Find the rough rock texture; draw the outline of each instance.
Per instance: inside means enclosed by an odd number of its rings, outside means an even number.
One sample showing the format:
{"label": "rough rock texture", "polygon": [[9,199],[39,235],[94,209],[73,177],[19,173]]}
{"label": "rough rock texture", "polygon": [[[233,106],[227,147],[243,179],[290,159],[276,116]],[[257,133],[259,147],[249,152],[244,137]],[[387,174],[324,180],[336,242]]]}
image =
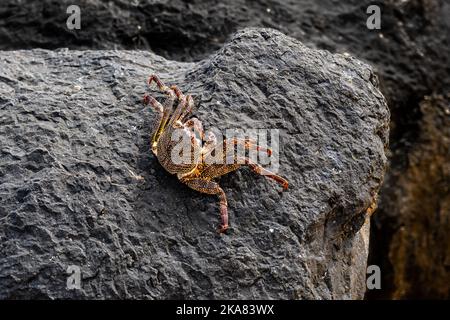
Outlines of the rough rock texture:
{"label": "rough rock texture", "polygon": [[[382,190],[381,205],[374,217],[377,221],[372,230],[373,240],[379,242],[376,250],[372,250],[370,263],[383,266],[383,289],[373,293],[378,297],[391,298],[396,290],[389,281],[397,272],[401,273],[402,266],[392,265],[387,255],[393,236],[402,224],[402,214],[397,203],[382,203],[394,199],[389,195],[404,187],[395,179],[408,168],[409,151],[416,149],[416,141],[421,134],[422,114],[419,106],[425,95],[436,93],[445,95],[450,85],[450,2],[446,0],[386,0],[382,1],[364,0],[297,0],[293,1],[277,0],[240,0],[222,1],[200,0],[191,1],[173,0],[125,0],[105,1],[81,0],[75,2],[81,9],[81,30],[69,31],[65,24],[67,17],[66,8],[75,1],[69,0],[57,1],[51,0],[35,1],[3,0],[0,9],[0,49],[51,48],[65,47],[83,49],[150,49],[159,54],[176,60],[195,61],[205,57],[222,46],[232,33],[243,26],[259,26],[275,28],[312,46],[336,52],[347,52],[372,64],[380,80],[380,88],[387,100],[391,113],[391,150],[388,177],[392,177]],[[374,4],[381,7],[381,30],[370,30],[366,29],[367,7]],[[432,193],[433,181],[424,180],[420,183]],[[445,247],[439,246],[431,249],[438,252],[436,256],[445,254]],[[435,232],[424,225],[427,234]],[[421,292],[428,292],[430,286],[425,286]],[[429,265],[438,264],[440,261],[430,261]],[[434,211],[428,211],[426,215],[433,215]],[[426,202],[426,197],[416,202]]]}
{"label": "rough rock texture", "polygon": [[[65,298],[69,297],[116,298],[362,298],[365,290],[365,272],[368,249],[368,219],[383,177],[386,161],[384,150],[387,143],[389,114],[371,67],[348,55],[333,55],[328,52],[309,49],[297,41],[270,29],[247,29],[238,33],[217,54],[197,63],[177,63],[142,51],[48,51],[42,50],[3,52],[0,58],[0,132],[1,136],[0,189],[0,298]],[[149,132],[154,113],[141,103],[147,76],[154,71],[168,82],[194,94],[198,105],[197,115],[207,128],[276,128],[281,130],[280,173],[290,181],[290,190],[280,193],[278,185],[245,169],[223,177],[220,182],[228,196],[232,228],[228,235],[217,235],[218,205],[216,197],[199,194],[189,189],[162,169],[149,148]],[[66,270],[69,265],[79,265],[82,271],[82,290],[66,291]]]}
{"label": "rough rock texture", "polygon": [[[374,246],[375,251],[387,245],[389,264],[396,266],[396,272],[381,284],[393,292],[393,298],[411,297],[422,298],[434,297],[444,299],[450,297],[450,162],[450,94],[446,96],[435,96],[427,97],[421,104],[421,110],[423,117],[420,124],[421,134],[414,147],[409,154],[407,165],[404,171],[393,174],[386,180],[386,185],[395,191],[389,194],[384,193],[381,199],[382,210],[391,215],[383,215],[376,220],[376,228],[381,229],[383,225],[390,225],[393,232],[391,242],[385,243],[381,237],[375,241]],[[382,270],[390,267],[381,265]]]}

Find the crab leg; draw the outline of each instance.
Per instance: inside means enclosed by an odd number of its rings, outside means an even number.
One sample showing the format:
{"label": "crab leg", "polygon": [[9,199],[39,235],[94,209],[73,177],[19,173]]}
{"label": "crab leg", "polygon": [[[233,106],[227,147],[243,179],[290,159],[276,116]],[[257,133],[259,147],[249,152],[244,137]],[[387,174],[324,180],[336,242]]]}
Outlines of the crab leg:
{"label": "crab leg", "polygon": [[[157,85],[159,89],[163,92],[168,95],[162,106],[163,114],[159,123],[158,127],[155,132],[152,138],[151,145],[152,143],[152,150],[156,147],[159,137],[164,130],[166,126],[168,120],[173,111],[173,107],[176,97],[176,95],[174,91],[163,83],[156,75],[151,75],[148,81],[149,86],[154,81]],[[160,109],[159,104],[153,97],[145,96],[144,99],[148,100],[152,105],[156,106],[156,108]]]}
{"label": "crab leg", "polygon": [[184,121],[185,118],[191,113],[194,103],[193,99],[191,95],[188,95],[187,98],[187,105],[185,109],[183,111],[179,118],[181,120],[179,121]]}
{"label": "crab leg", "polygon": [[167,94],[169,94],[169,90],[171,92],[172,90],[161,81],[157,75],[151,75],[149,78],[148,82],[149,86],[150,86],[152,82],[155,82],[160,90],[161,91]]}
{"label": "crab leg", "polygon": [[[177,106],[175,110],[171,116],[169,121],[167,125],[170,126],[174,126],[174,125],[178,120],[181,113],[186,104],[186,98],[187,97],[183,96]],[[181,126],[181,123],[180,124]]]}
{"label": "crab leg", "polygon": [[161,122],[163,117],[163,112],[164,108],[163,107],[157,100],[150,96],[146,94],[145,96],[144,94],[144,104],[148,105],[149,103],[157,113],[158,115],[156,120],[153,125],[152,131],[152,141],[151,148],[152,146],[152,151],[156,154],[157,150],[156,145],[157,147],[156,133],[157,133],[160,126],[161,126]]}
{"label": "crab leg", "polygon": [[266,152],[270,157],[272,154],[272,150],[269,148],[265,148],[258,145],[256,143],[254,140],[246,138],[245,139],[239,138],[234,137],[231,141],[227,140],[224,140],[224,143],[229,143],[235,146],[240,145],[244,145],[245,150],[251,150],[249,149],[254,148],[258,151]]}
{"label": "crab leg", "polygon": [[[183,106],[182,114],[180,111],[181,116],[177,113],[176,119],[174,121],[180,120],[181,121],[191,112],[193,104],[193,99],[191,95],[187,95],[186,98],[187,103],[186,106]],[[174,85],[170,87],[175,93],[180,101],[185,97],[181,91],[177,86]]]}
{"label": "crab leg", "polygon": [[[213,164],[208,166],[201,172],[201,176],[205,177],[209,179],[213,179],[221,176],[238,169],[243,165],[237,162],[232,164]],[[260,175],[266,176],[266,177],[274,180],[280,184],[285,191],[288,187],[288,181],[285,179],[266,169],[257,164],[252,162],[248,157],[242,157],[237,159],[241,160],[245,164],[254,172]]]}
{"label": "crab leg", "polygon": [[283,188],[285,190],[289,189],[288,188],[288,182],[287,180],[264,168],[257,164],[251,162],[251,160],[247,158],[242,159],[244,160],[246,164],[251,170],[260,175],[263,175],[274,180],[280,184]]}
{"label": "crab leg", "polygon": [[182,179],[181,181],[191,188],[197,191],[208,194],[214,195],[214,194],[219,196],[220,210],[221,224],[218,231],[221,233],[225,232],[228,228],[229,224],[228,225],[228,220],[227,201],[225,193],[218,183],[204,179],[196,178],[192,179],[186,178],[188,179]]}
{"label": "crab leg", "polygon": [[171,126],[178,120],[180,115],[182,111],[185,107],[186,103],[186,96],[184,96],[180,89],[176,86],[174,85],[169,88],[174,92],[178,99],[180,101],[170,119],[168,125]]}
{"label": "crab leg", "polygon": [[192,105],[193,101],[192,97],[189,95],[185,96],[181,94],[181,97],[180,95],[181,100],[173,114],[169,122],[169,125],[173,125],[174,123],[178,121],[183,122],[183,119],[186,114],[189,113]]}

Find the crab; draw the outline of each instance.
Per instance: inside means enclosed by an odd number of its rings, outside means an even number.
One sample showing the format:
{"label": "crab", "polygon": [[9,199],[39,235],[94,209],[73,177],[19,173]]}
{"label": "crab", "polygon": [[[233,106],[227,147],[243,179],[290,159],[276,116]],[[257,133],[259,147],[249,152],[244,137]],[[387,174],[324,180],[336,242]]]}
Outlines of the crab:
{"label": "crab", "polygon": [[[288,187],[288,181],[253,162],[249,158],[245,157],[231,163],[225,160],[238,144],[246,150],[254,148],[260,152],[266,152],[270,157],[272,153],[271,149],[261,147],[251,140],[236,138],[218,141],[216,135],[210,132],[206,137],[201,121],[194,117],[188,119],[194,105],[194,101],[191,95],[184,95],[177,86],[167,86],[155,75],[151,75],[148,81],[149,86],[154,82],[160,90],[167,96],[164,102],[160,103],[153,97],[147,94],[144,95],[144,104],[149,105],[156,111],[157,118],[153,126],[151,134],[151,149],[164,169],[170,173],[176,175],[179,181],[196,191],[207,194],[219,196],[221,224],[218,229],[218,233],[224,233],[229,227],[227,200],[225,192],[214,179],[226,174],[237,170],[244,164],[256,173],[272,179],[280,184],[285,191]],[[171,155],[178,141],[172,140],[175,130],[190,142],[191,156],[190,161],[180,163],[173,160]],[[215,151],[220,150],[224,161],[216,163],[210,161]]]}

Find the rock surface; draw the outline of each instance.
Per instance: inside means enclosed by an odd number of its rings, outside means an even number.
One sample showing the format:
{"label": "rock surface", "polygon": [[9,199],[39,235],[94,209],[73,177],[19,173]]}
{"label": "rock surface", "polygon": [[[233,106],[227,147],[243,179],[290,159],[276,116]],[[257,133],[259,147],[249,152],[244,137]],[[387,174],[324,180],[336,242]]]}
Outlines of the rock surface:
{"label": "rock surface", "polygon": [[[371,68],[355,58],[307,48],[299,42],[270,29],[247,29],[238,33],[217,54],[197,63],[173,62],[144,51],[53,51],[39,50],[3,52],[0,58],[0,140],[0,298],[213,298],[351,299],[364,297],[365,272],[368,249],[368,218],[382,181],[386,163],[385,152],[388,134],[389,112]],[[203,121],[206,128],[275,128],[281,130],[280,173],[291,182],[288,191],[280,193],[278,185],[245,169],[223,177],[220,182],[227,195],[232,229],[227,235],[217,235],[218,205],[217,197],[203,195],[189,189],[162,169],[149,148],[149,132],[154,113],[140,102],[146,89],[146,78],[155,72],[164,80],[194,95],[198,105],[195,115]],[[81,290],[66,290],[67,269],[71,264],[81,267]]]}
{"label": "rock surface", "polygon": [[[258,0],[250,1],[238,0],[222,1],[200,0],[193,1],[173,0],[119,0],[109,1],[81,0],[77,2],[81,10],[81,30],[68,30],[65,23],[68,17],[65,9],[74,2],[70,0],[55,1],[51,0],[33,1],[3,0],[0,9],[0,49],[46,48],[51,49],[66,47],[73,49],[151,49],[162,56],[181,61],[197,61],[218,49],[237,29],[248,26],[273,27],[312,46],[336,52],[348,52],[372,65],[380,80],[380,89],[386,98],[391,112],[391,128],[388,181],[381,190],[381,205],[374,216],[371,243],[379,243],[371,251],[370,263],[382,266],[383,285],[381,290],[370,291],[377,297],[392,298],[397,291],[391,279],[398,273],[402,273],[402,265],[393,265],[386,254],[391,244],[396,245],[393,236],[403,224],[403,216],[399,204],[390,201],[405,201],[390,196],[410,182],[404,180],[399,186],[397,177],[408,169],[409,153],[416,149],[415,144],[421,134],[423,121],[420,105],[425,96],[435,93],[446,95],[450,85],[450,2],[446,0],[418,0],[398,1],[348,0],[344,1],[328,0]],[[368,5],[379,5],[381,12],[381,30],[371,30],[366,27]],[[419,183],[431,192],[434,188],[434,180],[423,180]],[[445,286],[431,291],[428,285],[415,291],[432,292],[445,290]],[[438,252],[435,257],[445,255],[445,247],[439,246],[431,249]],[[424,232],[431,233],[436,231],[425,226]],[[429,266],[439,264],[440,260],[430,261]],[[427,198],[420,198],[416,203],[427,202]],[[416,182],[413,178],[410,183],[413,188]],[[412,294],[402,298],[415,298]],[[434,211],[428,211],[427,215],[432,216]],[[426,272],[433,273],[432,267]],[[444,282],[432,282],[437,285]]]}

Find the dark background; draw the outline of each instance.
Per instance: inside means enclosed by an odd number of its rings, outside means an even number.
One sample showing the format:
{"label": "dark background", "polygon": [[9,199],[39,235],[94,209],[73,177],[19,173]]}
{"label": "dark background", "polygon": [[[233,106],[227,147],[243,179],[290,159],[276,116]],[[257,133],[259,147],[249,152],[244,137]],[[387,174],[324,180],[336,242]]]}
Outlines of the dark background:
{"label": "dark background", "polygon": [[[380,265],[383,277],[382,289],[368,292],[367,299],[450,298],[450,217],[449,174],[450,63],[450,0],[404,0],[371,1],[351,0],[247,1],[243,0],[225,1],[158,1],[154,0],[78,1],[35,1],[3,0],[0,5],[0,50],[10,50],[39,48],[54,49],[64,47],[72,49],[135,49],[150,50],[169,59],[181,61],[198,61],[216,50],[238,29],[248,26],[272,27],[300,40],[310,46],[336,52],[347,52],[373,65],[379,77],[381,89],[387,100],[391,111],[391,125],[389,166],[379,198],[379,204],[372,220],[370,264]],[[381,30],[370,30],[366,28],[367,8],[372,3],[381,7]],[[71,30],[66,27],[67,6],[77,4],[81,10],[81,30]]]}

